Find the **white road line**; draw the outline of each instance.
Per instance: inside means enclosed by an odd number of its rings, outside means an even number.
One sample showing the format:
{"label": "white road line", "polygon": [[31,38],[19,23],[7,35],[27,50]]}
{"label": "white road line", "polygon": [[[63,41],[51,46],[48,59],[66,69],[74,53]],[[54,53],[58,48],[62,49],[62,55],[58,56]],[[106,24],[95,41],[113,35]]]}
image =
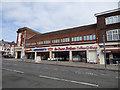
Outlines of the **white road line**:
{"label": "white road line", "polygon": [[39,77],[49,79],[58,80],[70,82],[74,83],[87,85],[97,87],[100,85],[89,83],[76,81],[71,80],[63,79],[52,77],[47,76],[39,75]]}
{"label": "white road line", "polygon": [[23,74],[24,72],[16,70],[15,70],[4,68],[1,69],[11,71]]}

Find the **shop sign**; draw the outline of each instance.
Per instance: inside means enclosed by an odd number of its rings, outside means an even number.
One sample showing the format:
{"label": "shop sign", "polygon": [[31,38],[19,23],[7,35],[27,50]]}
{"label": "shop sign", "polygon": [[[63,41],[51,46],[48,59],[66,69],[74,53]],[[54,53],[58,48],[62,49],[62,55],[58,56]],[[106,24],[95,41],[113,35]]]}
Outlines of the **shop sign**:
{"label": "shop sign", "polygon": [[76,50],[83,49],[97,49],[97,47],[90,46],[82,47],[84,46],[80,46],[76,47],[68,47],[62,48],[60,47],[56,48],[55,46],[55,50],[75,50],[78,49]]}
{"label": "shop sign", "polygon": [[43,49],[34,49],[34,51],[43,51],[48,49],[45,48],[41,48]]}
{"label": "shop sign", "polygon": [[27,49],[29,50],[24,50],[24,52],[31,51],[33,50],[31,49]]}
{"label": "shop sign", "polygon": [[53,50],[53,48],[48,48],[48,50]]}

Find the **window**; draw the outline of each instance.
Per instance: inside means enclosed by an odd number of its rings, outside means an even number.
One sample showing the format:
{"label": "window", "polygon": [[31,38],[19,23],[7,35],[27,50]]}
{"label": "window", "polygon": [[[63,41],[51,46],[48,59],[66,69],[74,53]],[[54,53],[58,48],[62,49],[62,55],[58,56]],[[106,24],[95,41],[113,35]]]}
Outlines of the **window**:
{"label": "window", "polygon": [[90,36],[90,40],[92,40],[93,39],[91,34]]}
{"label": "window", "polygon": [[32,42],[31,45],[36,45],[36,42]]}
{"label": "window", "polygon": [[78,40],[82,41],[82,36],[78,37],[81,39]]}
{"label": "window", "polygon": [[50,40],[44,40],[44,44],[50,44]]}
{"label": "window", "polygon": [[118,30],[118,35],[120,41],[120,30]]}
{"label": "window", "polygon": [[38,44],[43,44],[43,41],[38,41],[37,44],[40,45]]}
{"label": "window", "polygon": [[113,40],[118,40],[118,31],[116,30],[114,31],[113,32]]}
{"label": "window", "polygon": [[119,23],[120,21],[120,15],[115,15],[117,16],[113,16],[105,18],[106,26],[108,24]]}
{"label": "window", "polygon": [[74,36],[76,37],[72,37],[72,41],[82,41],[82,36]]}
{"label": "window", "polygon": [[84,36],[84,40],[86,40],[86,36]]}
{"label": "window", "polygon": [[108,31],[107,34],[107,40],[110,41],[112,40],[112,31]]}
{"label": "window", "polygon": [[106,20],[106,24],[109,24],[109,18],[104,19]]}
{"label": "window", "polygon": [[89,40],[89,35],[87,35],[87,40]]}
{"label": "window", "polygon": [[72,41],[74,41],[74,37],[72,37]]}
{"label": "window", "polygon": [[61,42],[63,42],[63,39],[61,39]]}
{"label": "window", "polygon": [[114,22],[117,23],[118,19],[116,15],[114,18]]}
{"label": "window", "polygon": [[94,33],[93,38],[94,41],[96,39],[96,35]]}
{"label": "window", "polygon": [[63,38],[62,37],[61,42],[69,42],[70,40],[70,38]]}
{"label": "window", "polygon": [[29,46],[30,44],[31,43],[26,43],[26,46]]}
{"label": "window", "polygon": [[51,43],[60,43],[60,39],[55,39],[51,41],[53,42]]}
{"label": "window", "polygon": [[120,40],[120,29],[115,29],[117,30],[111,30],[106,32],[107,36],[107,41],[109,41]]}
{"label": "window", "polygon": [[68,42],[70,42],[70,38],[68,38]]}
{"label": "window", "polygon": [[65,38],[63,38],[63,42],[65,42]]}
{"label": "window", "polygon": [[74,41],[76,41],[76,37],[74,37]]}
{"label": "window", "polygon": [[118,17],[118,22],[120,22],[120,14]]}
{"label": "window", "polygon": [[77,36],[77,41],[79,41],[79,36]]}
{"label": "window", "polygon": [[109,23],[112,24],[113,22],[113,17],[109,17]]}

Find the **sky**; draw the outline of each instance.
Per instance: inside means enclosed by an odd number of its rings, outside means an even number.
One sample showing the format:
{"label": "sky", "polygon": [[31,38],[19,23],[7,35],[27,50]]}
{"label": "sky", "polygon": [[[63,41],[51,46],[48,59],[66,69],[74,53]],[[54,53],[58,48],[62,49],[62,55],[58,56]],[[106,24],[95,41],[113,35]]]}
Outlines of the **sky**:
{"label": "sky", "polygon": [[22,0],[18,1],[12,0],[10,3],[10,0],[9,1],[5,0],[4,2],[3,0],[0,6],[0,16],[1,20],[0,25],[1,26],[0,29],[1,39],[3,39],[7,41],[15,41],[16,43],[17,38],[17,34],[16,32],[19,28],[26,27],[30,28],[39,32],[42,33],[50,32],[65,29],[80,26],[92,24],[96,23],[96,17],[93,15],[96,13],[104,12],[105,11],[114,9],[118,8],[118,2],[119,0],[110,1],[104,2],[104,0],[102,0],[98,2],[94,1],[90,1],[88,2],[83,0],[81,1],[71,1],[63,2],[65,1],[58,2],[54,0],[51,2],[47,2],[49,1],[44,2],[36,0],[32,1],[27,0],[26,2]]}

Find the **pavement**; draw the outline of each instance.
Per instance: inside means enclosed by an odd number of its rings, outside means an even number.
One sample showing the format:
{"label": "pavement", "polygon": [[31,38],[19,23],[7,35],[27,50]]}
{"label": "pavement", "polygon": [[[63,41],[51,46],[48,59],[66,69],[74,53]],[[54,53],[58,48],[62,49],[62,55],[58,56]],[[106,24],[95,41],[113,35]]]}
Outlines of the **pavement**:
{"label": "pavement", "polygon": [[[56,65],[65,66],[72,67],[85,68],[94,69],[107,70],[117,71],[120,70],[120,68],[119,70],[120,66],[117,64],[115,64],[107,65],[105,69],[105,65],[99,64],[93,64],[81,62],[76,62],[62,61],[53,61],[43,60],[38,64],[47,64]],[[25,59],[23,62],[30,63],[34,63],[36,62],[32,59]],[[5,60],[10,60],[22,62],[22,61],[21,59],[12,59],[8,58],[10,59],[6,58],[8,59],[5,58]]]}

